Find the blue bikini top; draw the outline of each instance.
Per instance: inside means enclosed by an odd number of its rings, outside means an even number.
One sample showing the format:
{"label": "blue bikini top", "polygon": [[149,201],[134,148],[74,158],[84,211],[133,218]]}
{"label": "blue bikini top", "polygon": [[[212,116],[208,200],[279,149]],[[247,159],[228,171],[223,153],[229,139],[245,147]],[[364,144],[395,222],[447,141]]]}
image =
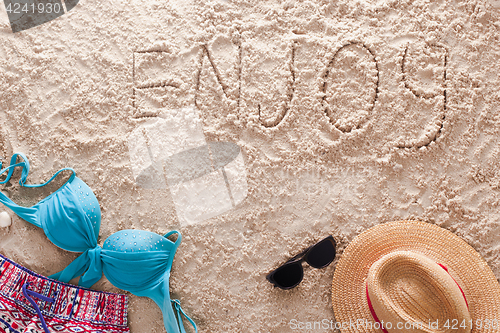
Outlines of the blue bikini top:
{"label": "blue bikini top", "polygon": [[[18,153],[12,156],[9,166],[0,171],[0,176],[8,171],[7,177],[0,184],[4,184],[9,181],[16,167],[22,167],[20,185],[26,187],[41,187],[47,185],[62,171],[69,170],[73,172],[67,182],[56,191],[31,207],[20,207],[0,191],[0,202],[15,212],[18,216],[42,229],[50,241],[64,250],[83,253],[62,271],[49,277],[65,282],[80,276],[78,285],[89,288],[102,277],[103,273],[114,286],[137,295],[151,298],[162,309],[164,325],[168,333],[185,333],[181,314],[197,329],[195,324],[183,311],[178,300],[171,300],[169,294],[169,278],[175,252],[181,241],[181,234],[177,231],[172,231],[163,236],[148,231],[132,230],[124,230],[114,233],[105,240],[102,249],[97,243],[101,219],[101,214],[98,201],[91,189],[82,180],[77,177],[74,170],[70,168],[61,169],[44,184],[33,185],[25,184],[29,171],[30,165],[25,155]],[[177,233],[177,238],[175,242],[166,238]],[[23,161],[16,163],[19,156]],[[172,308],[175,307],[177,318]]]}

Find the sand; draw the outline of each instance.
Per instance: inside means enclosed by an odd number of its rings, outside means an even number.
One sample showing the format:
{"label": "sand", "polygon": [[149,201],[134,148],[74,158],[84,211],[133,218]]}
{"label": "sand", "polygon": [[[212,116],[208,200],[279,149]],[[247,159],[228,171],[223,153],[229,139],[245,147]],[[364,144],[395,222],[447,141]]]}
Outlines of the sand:
{"label": "sand", "polygon": [[[174,260],[170,283],[172,297],[180,299],[184,310],[196,321],[200,332],[286,332],[295,331],[290,323],[334,320],[330,289],[336,262],[321,271],[304,265],[304,281],[292,291],[275,290],[264,278],[267,272],[313,243],[332,233],[338,244],[338,254],[359,232],[382,222],[414,218],[443,227],[462,237],[483,256],[495,274],[500,279],[500,118],[499,71],[500,55],[500,1],[206,1],[81,1],[72,11],[48,23],[13,35],[4,8],[0,6],[0,152],[8,159],[13,151],[27,153],[32,167],[28,182],[41,183],[62,167],[73,167],[96,194],[103,212],[99,244],[115,231],[131,228],[147,230],[162,234],[177,228],[184,236]],[[248,187],[245,199],[228,211],[198,223],[187,225],[179,221],[169,187],[149,190],[136,184],[127,141],[130,133],[147,122],[186,107],[197,108],[206,141],[234,142],[241,148]],[[41,230],[12,215],[13,226],[0,230],[0,253],[45,276],[61,270],[77,256],[51,245]],[[164,332],[160,310],[150,300],[130,295],[129,324],[132,333]],[[19,189],[15,180],[2,191],[21,203],[29,205],[58,186],[42,191]],[[120,293],[104,278],[92,288]]]}

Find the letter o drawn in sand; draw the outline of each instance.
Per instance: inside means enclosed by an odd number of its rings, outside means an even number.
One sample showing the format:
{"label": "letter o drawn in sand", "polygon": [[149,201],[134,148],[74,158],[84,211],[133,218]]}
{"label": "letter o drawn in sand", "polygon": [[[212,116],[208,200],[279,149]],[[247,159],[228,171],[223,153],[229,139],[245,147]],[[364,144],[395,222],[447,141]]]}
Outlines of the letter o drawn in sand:
{"label": "letter o drawn in sand", "polygon": [[323,93],[323,104],[325,108],[325,112],[333,125],[342,132],[347,133],[359,128],[365,123],[373,109],[378,96],[379,74],[378,65],[373,52],[362,43],[350,43],[341,47],[335,54],[329,63],[325,72],[323,85],[321,89]]}

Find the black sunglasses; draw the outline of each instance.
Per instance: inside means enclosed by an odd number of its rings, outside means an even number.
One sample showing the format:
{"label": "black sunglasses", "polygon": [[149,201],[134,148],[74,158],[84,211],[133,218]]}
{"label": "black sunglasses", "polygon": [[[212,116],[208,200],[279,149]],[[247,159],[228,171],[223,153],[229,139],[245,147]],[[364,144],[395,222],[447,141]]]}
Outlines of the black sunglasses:
{"label": "black sunglasses", "polygon": [[287,261],[287,262],[271,272],[266,277],[266,279],[275,286],[287,290],[295,287],[303,280],[303,271],[302,262],[305,261],[311,266],[318,269],[326,267],[334,260],[336,253],[336,242],[332,236],[328,236],[316,244],[309,247],[299,254]]}

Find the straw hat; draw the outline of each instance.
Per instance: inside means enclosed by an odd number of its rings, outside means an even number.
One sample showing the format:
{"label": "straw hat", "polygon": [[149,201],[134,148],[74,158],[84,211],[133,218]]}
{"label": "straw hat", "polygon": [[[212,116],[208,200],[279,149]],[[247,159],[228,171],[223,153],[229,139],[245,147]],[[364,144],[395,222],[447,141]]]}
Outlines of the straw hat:
{"label": "straw hat", "polygon": [[383,326],[386,332],[452,332],[456,333],[471,332],[500,332],[500,285],[485,261],[470,245],[449,231],[431,224],[417,221],[400,221],[381,224],[367,230],[356,237],[344,251],[336,266],[332,287],[332,298],[336,324],[342,333],[351,332],[376,333],[385,332],[379,327]]}

